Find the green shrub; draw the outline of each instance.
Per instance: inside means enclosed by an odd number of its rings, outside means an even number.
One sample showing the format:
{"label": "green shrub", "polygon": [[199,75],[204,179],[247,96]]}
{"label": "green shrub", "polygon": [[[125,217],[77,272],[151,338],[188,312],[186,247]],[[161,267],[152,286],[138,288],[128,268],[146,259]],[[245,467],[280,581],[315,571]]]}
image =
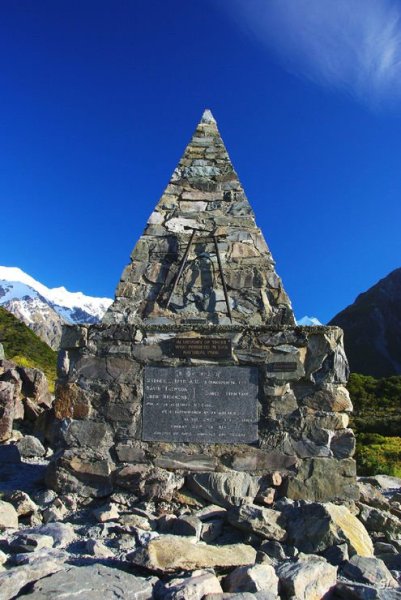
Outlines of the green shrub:
{"label": "green shrub", "polygon": [[363,475],[374,475],[378,473],[401,477],[401,437],[390,437],[372,433],[364,434],[359,433],[357,437],[357,443],[356,458],[358,466],[358,474]]}
{"label": "green shrub", "polygon": [[56,375],[57,353],[53,350],[23,323],[5,309],[0,306],[0,342],[3,344],[6,358],[13,361],[21,366],[34,367],[43,371],[48,379],[50,392],[53,392],[55,383]]}

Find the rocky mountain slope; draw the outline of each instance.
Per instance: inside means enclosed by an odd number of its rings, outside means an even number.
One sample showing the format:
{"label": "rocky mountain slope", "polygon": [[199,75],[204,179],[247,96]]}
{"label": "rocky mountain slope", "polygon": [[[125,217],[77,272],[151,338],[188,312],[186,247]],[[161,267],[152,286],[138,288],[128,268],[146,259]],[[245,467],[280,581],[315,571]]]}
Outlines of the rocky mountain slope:
{"label": "rocky mountain slope", "polygon": [[351,371],[376,377],[385,377],[401,373],[401,267],[392,272],[369,289],[357,297],[354,303],[343,310],[332,319],[328,324],[340,326],[344,331],[344,340],[346,353],[350,364]]}
{"label": "rocky mountain slope", "polygon": [[18,268],[0,266],[0,304],[29,327],[51,347],[57,349],[60,341],[62,325],[66,323],[94,323],[99,321],[112,301],[107,298],[99,298],[87,296],[80,292],[72,293],[63,287],[55,288],[48,288]]}

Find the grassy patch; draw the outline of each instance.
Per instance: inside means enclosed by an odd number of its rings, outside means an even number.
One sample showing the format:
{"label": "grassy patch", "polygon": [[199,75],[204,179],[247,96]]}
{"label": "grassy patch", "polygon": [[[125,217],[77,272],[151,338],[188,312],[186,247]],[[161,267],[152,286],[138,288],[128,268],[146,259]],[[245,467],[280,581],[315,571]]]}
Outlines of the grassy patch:
{"label": "grassy patch", "polygon": [[351,425],[356,433],[357,443],[356,457],[358,468],[358,473],[362,475],[372,475],[380,473],[401,477],[401,376],[395,376],[377,379],[373,377],[353,373],[350,377],[348,387],[354,407],[354,411],[351,421]]}
{"label": "grassy patch", "polygon": [[363,475],[385,474],[394,476],[401,477],[401,437],[396,436],[392,437],[369,433],[365,434],[357,434],[357,446],[356,457],[358,465],[358,474]]}
{"label": "grassy patch", "polygon": [[0,307],[0,342],[3,344],[6,358],[13,361],[21,366],[38,368],[44,372],[49,382],[49,389],[53,393],[56,376],[57,353],[53,350],[23,323],[6,310]]}

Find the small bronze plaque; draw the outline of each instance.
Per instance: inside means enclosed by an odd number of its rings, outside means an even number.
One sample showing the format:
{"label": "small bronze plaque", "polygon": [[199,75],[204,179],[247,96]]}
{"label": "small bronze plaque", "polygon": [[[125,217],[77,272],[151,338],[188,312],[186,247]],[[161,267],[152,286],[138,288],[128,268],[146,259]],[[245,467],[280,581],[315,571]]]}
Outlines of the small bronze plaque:
{"label": "small bronze plaque", "polygon": [[193,338],[176,338],[172,340],[172,352],[173,356],[181,358],[194,358],[205,359],[209,358],[213,359],[217,358],[222,359],[227,358],[231,358],[231,340],[224,338],[200,337],[195,337]]}
{"label": "small bronze plaque", "polygon": [[297,370],[297,366],[298,366],[296,362],[275,362],[267,364],[267,370],[271,372],[293,372]]}

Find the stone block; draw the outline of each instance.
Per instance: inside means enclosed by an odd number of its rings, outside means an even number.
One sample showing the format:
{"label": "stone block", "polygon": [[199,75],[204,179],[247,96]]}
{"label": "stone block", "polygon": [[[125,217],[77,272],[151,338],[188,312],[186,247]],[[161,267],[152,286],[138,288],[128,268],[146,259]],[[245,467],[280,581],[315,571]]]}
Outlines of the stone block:
{"label": "stone block", "polygon": [[337,576],[337,568],[329,564],[323,558],[312,556],[296,562],[288,562],[280,564],[277,569],[277,574],[280,581],[280,587],[286,598],[295,597],[300,600],[319,600],[329,593],[331,589],[335,587]]}
{"label": "stone block", "polygon": [[232,457],[231,466],[235,471],[247,471],[251,472],[256,471],[263,471],[267,472],[278,471],[286,471],[297,465],[297,457],[294,455],[290,456],[276,451],[266,451],[248,446],[250,447],[243,447],[239,450],[233,453]]}
{"label": "stone block", "polygon": [[63,328],[61,340],[60,345],[60,349],[67,350],[73,348],[81,348],[86,346],[87,342],[88,328],[84,325],[65,325]]}
{"label": "stone block", "polygon": [[356,472],[355,462],[350,458],[339,460],[331,458],[305,458],[301,463],[295,476],[289,476],[286,480],[282,492],[286,496],[295,500],[301,499],[324,502],[334,500],[356,500],[359,496],[359,491],[355,480]]}
{"label": "stone block", "polygon": [[252,547],[244,544],[236,544],[221,546],[217,546],[202,544],[195,544],[187,538],[168,535],[162,535],[151,540],[146,548],[139,548],[126,557],[129,561],[138,566],[144,567],[152,571],[170,573],[181,571],[191,571],[206,568],[228,568],[255,563],[256,552]]}
{"label": "stone block", "polygon": [[210,502],[228,508],[236,504],[241,504],[244,498],[254,498],[257,494],[259,490],[259,486],[258,479],[251,476],[249,474],[232,471],[225,473],[206,473],[192,474],[187,477],[186,482],[187,486],[198,495]]}
{"label": "stone block", "polygon": [[60,420],[65,418],[78,419],[85,419],[89,417],[92,411],[92,407],[89,394],[75,383],[68,383],[64,384],[58,383],[56,390],[56,398],[54,406],[55,413],[55,417]]}
{"label": "stone block", "polygon": [[227,516],[231,525],[249,533],[256,534],[264,539],[268,539],[282,541],[286,539],[287,535],[285,530],[282,526],[284,523],[280,512],[274,510],[269,508],[264,508],[250,504],[244,504],[244,505],[230,509]]}
{"label": "stone block", "polygon": [[188,454],[177,452],[170,452],[161,455],[155,459],[155,465],[162,468],[170,470],[197,471],[205,472],[208,471],[215,471],[218,464],[218,459],[215,457],[202,454]]}

